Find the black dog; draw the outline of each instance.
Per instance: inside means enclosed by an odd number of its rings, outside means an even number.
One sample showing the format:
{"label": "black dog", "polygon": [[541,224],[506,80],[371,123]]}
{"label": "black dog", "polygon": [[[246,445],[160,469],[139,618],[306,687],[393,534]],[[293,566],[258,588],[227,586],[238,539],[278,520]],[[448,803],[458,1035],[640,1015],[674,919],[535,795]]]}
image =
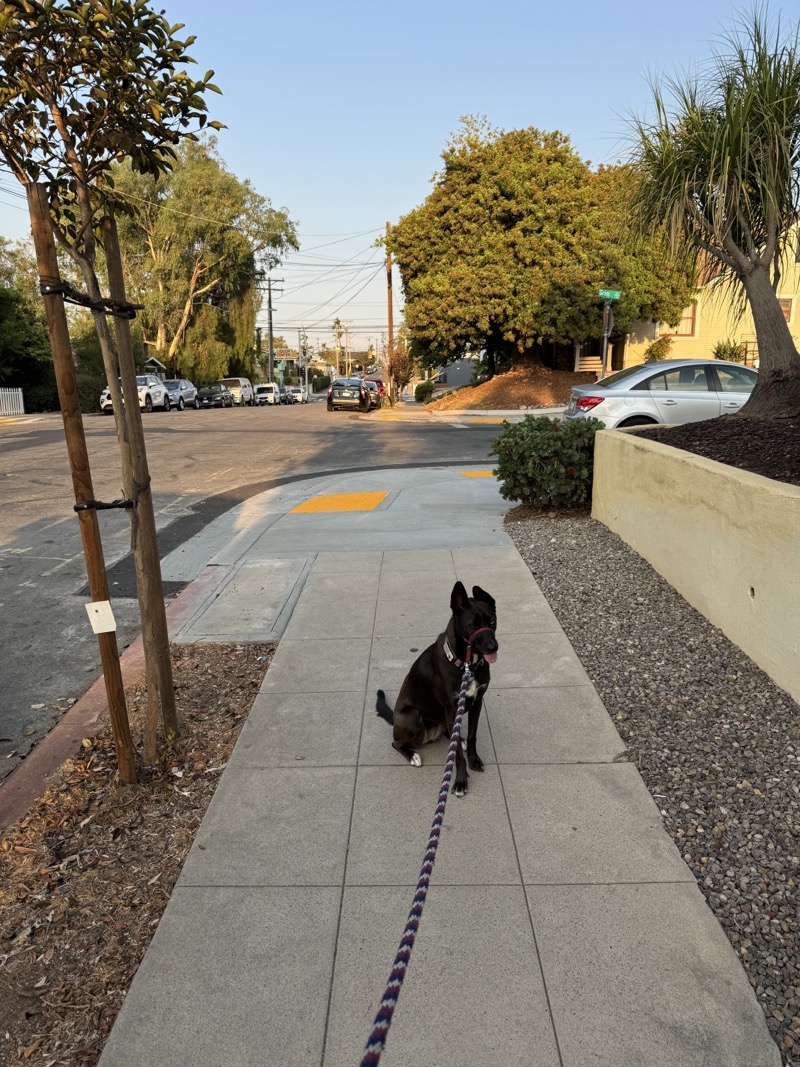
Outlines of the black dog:
{"label": "black dog", "polygon": [[[393,747],[415,766],[421,766],[422,761],[416,749],[446,733],[447,737],[451,737],[460,692],[467,647],[471,645],[470,667],[474,676],[467,689],[465,707],[468,712],[466,758],[471,769],[480,772],[485,768],[476,750],[476,735],[484,694],[490,682],[489,663],[496,662],[498,646],[495,636],[496,614],[494,599],[478,586],[473,587],[473,597],[469,597],[463,584],[457,581],[450,596],[452,616],[446,629],[415,661],[402,684],[394,711],[387,702],[383,690],[377,690],[376,713],[393,727]],[[457,796],[465,796],[468,786],[468,774],[462,745],[458,745],[456,757],[456,774],[452,791]]]}

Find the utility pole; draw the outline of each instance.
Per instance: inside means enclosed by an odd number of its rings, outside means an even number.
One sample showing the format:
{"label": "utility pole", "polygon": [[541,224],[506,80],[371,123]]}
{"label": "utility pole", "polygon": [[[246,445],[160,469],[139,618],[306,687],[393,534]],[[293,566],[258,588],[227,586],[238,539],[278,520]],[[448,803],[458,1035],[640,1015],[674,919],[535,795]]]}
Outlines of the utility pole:
{"label": "utility pole", "polygon": [[256,332],[256,361],[260,373],[263,369],[261,363],[262,350],[261,339],[262,327],[256,327],[255,334]]}
{"label": "utility pole", "polygon": [[301,327],[298,330],[298,347],[299,351],[302,355],[303,361],[305,381],[305,389],[307,399],[308,397],[308,344],[305,329]]}
{"label": "utility pole", "polygon": [[[274,360],[273,337],[273,319],[272,315],[273,311],[272,300],[272,285],[273,279],[267,278],[268,294],[268,381],[274,382]],[[283,279],[274,279],[278,282],[283,282]]]}
{"label": "utility pole", "polygon": [[388,243],[390,232],[390,224],[387,220],[386,225],[387,253],[386,260],[388,315],[387,369],[390,379],[390,399],[393,407],[397,400],[396,388],[392,371],[394,351],[393,332],[393,304],[392,281],[392,263]]}
{"label": "utility pole", "polygon": [[346,371],[346,376],[350,378],[351,370],[351,354],[350,345],[349,324],[346,323],[344,328],[345,332],[345,349]]}

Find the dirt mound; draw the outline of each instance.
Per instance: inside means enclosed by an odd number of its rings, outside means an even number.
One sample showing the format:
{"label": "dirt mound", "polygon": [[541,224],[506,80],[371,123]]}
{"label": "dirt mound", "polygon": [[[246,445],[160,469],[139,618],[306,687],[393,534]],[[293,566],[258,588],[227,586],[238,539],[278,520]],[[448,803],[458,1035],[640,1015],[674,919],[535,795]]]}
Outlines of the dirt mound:
{"label": "dirt mound", "polygon": [[543,407],[566,406],[572,386],[591,383],[597,379],[595,373],[577,373],[553,370],[540,366],[515,368],[480,385],[464,387],[425,406],[430,410],[490,409],[499,410]]}

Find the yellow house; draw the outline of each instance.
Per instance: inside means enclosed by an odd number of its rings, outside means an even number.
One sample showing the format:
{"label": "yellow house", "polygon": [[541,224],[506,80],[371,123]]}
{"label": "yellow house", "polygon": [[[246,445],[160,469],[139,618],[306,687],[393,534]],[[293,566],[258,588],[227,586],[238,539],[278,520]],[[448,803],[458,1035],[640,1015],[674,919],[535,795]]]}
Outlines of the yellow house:
{"label": "yellow house", "polygon": [[[741,317],[737,314],[728,289],[717,281],[712,281],[701,288],[689,307],[684,310],[680,323],[674,329],[663,323],[636,323],[622,344],[615,344],[612,365],[615,369],[644,362],[648,345],[662,336],[671,336],[672,344],[667,358],[674,359],[696,358],[713,358],[715,346],[720,342],[733,341],[743,344],[745,351],[744,363],[757,366],[758,353],[755,329],[749,305]],[[778,288],[778,297],[796,345],[800,346],[800,244],[797,253],[784,272]]]}

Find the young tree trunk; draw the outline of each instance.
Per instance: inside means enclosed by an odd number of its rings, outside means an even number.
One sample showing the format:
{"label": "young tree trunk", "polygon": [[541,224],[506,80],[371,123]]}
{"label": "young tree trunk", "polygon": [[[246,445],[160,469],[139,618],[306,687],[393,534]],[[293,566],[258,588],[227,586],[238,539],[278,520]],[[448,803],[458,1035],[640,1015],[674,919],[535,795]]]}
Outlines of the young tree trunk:
{"label": "young tree trunk", "polygon": [[[58,389],[76,504],[81,507],[77,512],[92,602],[103,603],[110,600],[96,509],[90,506],[95,499],[78,396],[67,318],[62,294],[55,293],[44,297],[45,311]],[[120,779],[125,784],[136,783],[135,757],[128,718],[116,633],[112,630],[97,633]],[[39,274],[41,278],[50,278],[56,286],[60,283],[47,196],[43,184],[29,184],[26,189]]]}
{"label": "young tree trunk", "polygon": [[765,418],[792,418],[800,416],[800,358],[784,315],[772,286],[767,268],[760,266],[742,279],[755,325],[759,358],[759,375],[757,384],[750,398],[740,411],[747,416]]}

